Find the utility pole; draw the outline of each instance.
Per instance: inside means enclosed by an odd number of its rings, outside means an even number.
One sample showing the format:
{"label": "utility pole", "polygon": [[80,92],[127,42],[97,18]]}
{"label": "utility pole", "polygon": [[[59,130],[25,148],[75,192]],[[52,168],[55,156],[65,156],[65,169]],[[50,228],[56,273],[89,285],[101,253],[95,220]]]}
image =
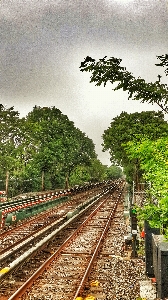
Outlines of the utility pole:
{"label": "utility pole", "polygon": [[42,191],[46,190],[45,189],[44,184],[44,171],[42,171]]}
{"label": "utility pole", "polygon": [[131,207],[133,203],[134,204],[135,190],[135,182],[133,180],[133,192],[131,205]]}
{"label": "utility pole", "polygon": [[136,250],[137,242],[137,213],[136,208],[132,205],[130,209],[131,224],[132,240],[132,250],[131,257],[134,258],[138,256],[137,253],[137,248]]}
{"label": "utility pole", "polygon": [[7,171],[6,176],[6,197],[8,197],[8,192],[9,178],[9,171]]}

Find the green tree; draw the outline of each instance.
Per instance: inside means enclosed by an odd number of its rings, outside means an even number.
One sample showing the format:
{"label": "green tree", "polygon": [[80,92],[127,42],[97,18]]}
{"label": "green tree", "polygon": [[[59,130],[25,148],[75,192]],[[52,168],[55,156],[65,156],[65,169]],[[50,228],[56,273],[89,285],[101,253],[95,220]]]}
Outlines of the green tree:
{"label": "green tree", "polygon": [[[137,184],[140,179],[142,175],[139,164],[138,158],[134,158],[130,160],[126,151],[124,145],[130,141],[134,141],[138,142],[145,138],[150,138],[155,140],[163,136],[167,136],[168,132],[168,125],[166,121],[164,121],[164,116],[162,112],[147,111],[145,112],[137,113],[130,114],[123,112],[118,116],[113,119],[108,129],[104,131],[103,138],[103,151],[109,150],[111,157],[111,161],[116,164],[124,167],[124,171],[127,176],[127,180],[134,180]],[[130,178],[131,173],[132,173],[132,177]]]}
{"label": "green tree", "polygon": [[106,171],[108,181],[109,180],[114,179],[118,179],[122,177],[123,175],[123,173],[121,167],[114,165],[110,165],[112,166],[108,167]]}
{"label": "green tree", "polygon": [[106,171],[107,173],[107,166],[103,165],[100,161],[99,159],[95,158],[93,160],[92,158],[89,165],[78,165],[72,172],[70,178],[70,182],[71,186],[75,185],[76,184],[82,185],[83,184],[86,182],[100,182],[108,178],[107,177]]}
{"label": "green tree", "polygon": [[19,113],[13,109],[15,108],[13,107],[8,108],[4,107],[1,103],[0,108],[0,179],[3,180],[3,186],[5,186],[4,181],[5,181],[6,173],[8,172],[12,175],[18,163],[17,160],[17,150],[18,146],[20,143],[20,128],[19,130],[20,124]]}
{"label": "green tree", "polygon": [[[2,104],[0,107],[0,134],[1,138],[0,147],[0,188],[4,190],[6,173],[9,172],[9,180],[10,194],[13,195],[24,192],[41,190],[42,184],[42,174],[45,174],[45,189],[57,188],[64,188],[66,183],[68,187],[69,176],[73,177],[73,180],[77,180],[77,176],[80,175],[80,182],[87,181],[93,179],[91,174],[94,169],[94,180],[101,177],[100,167],[101,163],[98,163],[97,156],[95,152],[95,146],[92,140],[87,137],[80,129],[76,128],[73,122],[69,120],[67,116],[62,114],[60,110],[54,107],[45,107],[43,108],[36,106],[33,109],[25,118],[19,118],[19,113],[12,108],[6,108]],[[77,175],[71,176],[72,173]]]}
{"label": "green tree", "polygon": [[[97,86],[104,84],[104,86],[109,82],[112,84],[117,83],[117,86],[113,89],[116,90],[123,89],[123,91],[128,91],[129,97],[127,98],[135,100],[139,100],[143,103],[145,102],[153,104],[157,104],[164,112],[168,113],[168,88],[166,84],[161,84],[159,80],[153,83],[148,83],[143,79],[139,77],[137,78],[134,77],[131,72],[127,71],[126,68],[121,66],[122,59],[112,57],[108,60],[106,56],[104,58],[100,59],[96,62],[96,60],[88,56],[87,56],[83,62],[81,62],[80,70],[92,73],[90,82],[95,82]],[[167,55],[166,60],[167,62]]]}
{"label": "green tree", "polygon": [[63,182],[68,182],[70,175],[74,168],[80,165],[88,165],[91,159],[96,157],[95,148],[92,140],[88,138],[85,134],[75,127],[73,122],[69,120],[67,116],[62,114],[60,110],[54,107],[51,108],[47,107],[43,108],[35,106],[33,111],[29,113],[26,119],[31,128],[32,135],[32,139],[36,152],[31,163],[39,173],[45,172],[45,177],[47,186],[45,188],[51,188],[59,185],[63,186]]}
{"label": "green tree", "polygon": [[[140,163],[140,167],[143,173],[144,180],[151,182],[151,186],[150,193],[153,198],[149,197],[148,201],[144,207],[139,210],[141,218],[150,221],[151,226],[163,228],[164,227],[168,228],[168,198],[167,192],[168,188],[168,137],[164,137],[154,141],[149,139],[144,139],[143,141],[139,142],[132,141],[127,143],[125,146],[126,151],[130,159],[138,159]],[[166,231],[168,236],[168,229]]]}
{"label": "green tree", "polygon": [[99,159],[92,159],[91,164],[89,168],[90,178],[91,178],[90,181],[93,182],[99,182],[104,180],[107,179],[106,173],[107,167],[107,166],[102,164]]}
{"label": "green tree", "polygon": [[31,143],[28,139],[28,137],[25,133],[25,122],[24,118],[19,118],[19,112],[14,110],[14,106],[9,108],[5,107],[1,103],[0,108],[0,138],[1,136],[0,143],[0,175],[1,189],[5,189],[5,178],[7,173],[9,173],[9,185],[8,192],[9,190],[8,197],[14,194],[22,191],[24,185],[23,181],[25,178],[25,167],[30,155],[28,155],[31,149]]}
{"label": "green tree", "polygon": [[[127,179],[131,180],[131,175],[135,170],[136,178],[138,173],[147,181],[151,181],[152,185],[151,193],[155,203],[149,198],[149,202],[141,211],[141,218],[149,221],[151,226],[160,227],[168,227],[168,210],[167,181],[168,183],[167,154],[168,143],[167,134],[167,124],[159,116],[159,127],[155,119],[152,123],[151,129],[149,128],[151,119],[148,120],[148,124],[144,124],[146,128],[145,130],[140,126],[133,126],[132,139],[131,136],[131,129],[128,134],[130,138],[129,142],[126,134],[125,137],[121,134],[121,140],[116,138],[116,139],[121,147],[122,155],[119,148],[115,143],[112,132],[109,127],[105,134],[104,150],[109,149],[112,157],[112,161],[121,162],[127,175]],[[96,62],[93,58],[87,56],[85,60],[81,64],[80,68],[82,72],[84,71],[92,73],[90,82],[94,82],[99,86],[102,84],[106,85],[108,81],[112,84],[117,83],[114,90],[122,89],[128,92],[128,98],[131,99],[158,105],[165,113],[168,113],[168,88],[167,84],[161,84],[160,80],[161,76],[158,74],[158,80],[153,83],[148,83],[143,79],[139,77],[135,78],[132,73],[128,72],[125,67],[120,66],[122,60],[112,57],[108,59],[105,57]],[[168,55],[167,54],[156,57],[161,61],[155,65],[164,67],[166,76],[168,75]],[[119,136],[124,127],[118,125],[115,129],[120,129],[117,133]],[[143,130],[137,133],[137,129]],[[168,238],[168,228],[166,233]],[[129,123],[124,125],[129,125]]]}
{"label": "green tree", "polygon": [[71,173],[69,180],[71,186],[78,185],[82,185],[87,182],[90,182],[91,178],[88,170],[88,167],[81,165],[79,165],[75,167]]}

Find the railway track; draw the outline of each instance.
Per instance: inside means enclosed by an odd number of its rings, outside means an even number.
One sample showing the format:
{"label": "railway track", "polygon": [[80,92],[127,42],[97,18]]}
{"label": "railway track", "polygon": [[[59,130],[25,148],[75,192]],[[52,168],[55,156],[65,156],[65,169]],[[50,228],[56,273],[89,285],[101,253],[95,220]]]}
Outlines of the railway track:
{"label": "railway track", "polygon": [[99,254],[95,263],[83,287],[82,299],[88,295],[92,295],[95,299],[118,300],[134,300],[140,297],[140,281],[146,279],[145,274],[145,269],[144,262],[140,259],[131,259],[130,252],[128,253],[123,251],[123,238],[126,233],[127,235],[127,228],[124,219],[123,212],[124,208],[122,202],[120,202],[116,210],[115,216],[113,219],[105,240],[100,249]]}
{"label": "railway track", "polygon": [[[46,247],[52,247],[51,242],[50,242],[51,237],[49,236],[48,240],[43,243],[38,243],[36,248],[34,247],[33,247],[25,253],[22,254],[20,258],[16,259],[10,264],[6,267],[4,269],[0,270],[0,280],[4,282],[4,277],[7,281],[0,285],[0,297],[4,296],[11,289],[14,291],[16,289],[17,285],[17,283],[19,287],[29,276],[29,275],[41,265],[41,262],[48,258],[52,251],[48,248]],[[67,228],[65,234],[65,227],[67,226],[63,226],[55,232],[53,233],[52,238],[56,233],[57,235],[57,243],[56,247],[59,247],[62,242],[62,240],[67,238],[68,236],[78,225],[85,217],[86,216],[82,216],[81,218],[80,216],[80,221],[76,221],[75,225],[72,226]],[[94,191],[90,192],[92,191],[87,192],[87,199],[90,198],[91,194],[93,195],[94,194],[99,195],[98,191],[101,189],[94,189]],[[76,195],[75,197],[77,198],[81,198],[82,203],[83,202],[84,194],[86,198],[86,193],[83,193],[83,196]],[[58,235],[61,230],[64,230],[64,232],[63,237],[58,238],[60,237]],[[14,275],[13,274],[11,278],[11,271],[15,270],[16,268],[17,270]],[[28,260],[26,267],[22,268],[22,265]],[[40,254],[40,259],[37,254],[38,250]],[[14,259],[13,258],[13,255],[11,252],[10,258]],[[29,258],[33,256],[32,260]],[[72,222],[68,222],[69,225]],[[6,298],[7,300],[8,298],[8,294]],[[93,196],[91,199],[94,198]],[[90,200],[87,201],[90,202]],[[10,278],[10,280],[7,279]],[[92,202],[91,205],[92,207]],[[9,271],[10,268],[10,273]]]}
{"label": "railway track", "polygon": [[20,225],[16,226],[13,228],[0,234],[0,245],[1,243],[0,252],[0,270],[6,264],[10,264],[11,261],[15,258],[15,259],[24,252],[24,249],[41,239],[43,237],[47,235],[53,230],[59,226],[63,223],[65,217],[69,211],[75,209],[79,205],[85,200],[86,202],[87,197],[90,197],[98,193],[99,189],[94,190],[90,191],[73,196],[68,202],[59,205],[55,208],[53,208],[46,212],[33,217],[29,220],[24,222]]}
{"label": "railway track", "polygon": [[28,246],[32,246],[35,242],[36,243],[49,234],[55,229],[59,227],[63,223],[66,216],[68,212],[74,209],[88,198],[97,194],[101,189],[94,189],[90,191],[84,192],[86,193],[81,193],[70,198],[68,202],[61,204],[54,208],[50,209],[46,212],[44,212],[37,216],[32,217],[31,219],[11,229],[0,234],[0,269],[9,264],[15,259],[25,252],[25,248],[26,250]]}
{"label": "railway track", "polygon": [[[82,296],[85,291],[85,286],[93,265],[94,264],[111,223],[115,215],[115,211],[120,200],[122,187],[118,187],[118,189],[109,192],[101,198],[100,202],[93,207],[89,215],[85,213],[84,215],[80,214],[74,221],[64,232],[60,231],[58,236],[56,235],[55,239],[48,243],[47,247],[34,256],[34,258],[30,260],[22,266],[22,270],[18,269],[17,274],[13,274],[11,278],[5,281],[1,287],[0,292],[8,299],[29,299],[33,300],[38,299],[75,299]],[[25,275],[28,272],[31,276],[23,285],[23,280],[25,281]],[[32,265],[36,267],[36,272],[32,271]],[[37,269],[38,265],[39,261],[42,265]],[[19,283],[21,287],[19,290]],[[23,273],[23,278],[21,273]]]}

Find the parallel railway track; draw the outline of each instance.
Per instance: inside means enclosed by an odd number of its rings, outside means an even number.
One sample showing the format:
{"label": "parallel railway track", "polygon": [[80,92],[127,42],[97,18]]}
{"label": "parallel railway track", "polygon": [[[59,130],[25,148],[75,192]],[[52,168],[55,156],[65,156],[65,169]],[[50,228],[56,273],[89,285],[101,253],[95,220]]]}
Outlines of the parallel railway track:
{"label": "parallel railway track", "polygon": [[0,234],[0,269],[2,269],[5,265],[9,265],[12,261],[21,255],[24,251],[28,249],[28,246],[32,246],[35,242],[36,243],[41,239],[49,234],[55,229],[59,227],[63,223],[66,216],[68,212],[74,209],[83,202],[86,201],[87,197],[90,197],[98,193],[101,189],[94,189],[96,190],[88,191],[72,197],[65,203],[61,204],[56,207],[42,213],[37,216],[31,217],[31,219],[24,222],[20,225],[18,224],[13,228]]}
{"label": "parallel railway track", "polygon": [[[100,300],[104,299],[109,300],[133,300],[140,296],[140,281],[145,280],[144,263],[139,259],[133,259],[126,257],[122,247],[123,243],[123,238],[127,233],[127,227],[124,221],[123,213],[124,183],[119,183],[106,187],[100,197],[95,200],[82,210],[65,222],[57,229],[50,233],[48,239],[33,252],[23,260],[16,259],[14,262],[18,261],[15,267],[7,274],[3,277],[0,269],[0,300],[47,300],[51,299],[62,300]],[[80,202],[84,200],[84,195]],[[76,195],[76,200],[80,196]],[[61,214],[60,209],[57,214]],[[26,251],[21,257],[25,255]],[[69,206],[69,209],[73,208]]]}
{"label": "parallel railway track", "polygon": [[[21,270],[18,269],[17,273],[12,274],[11,278],[5,281],[1,287],[0,292],[8,299],[29,299],[33,300],[38,299],[75,299],[83,294],[86,282],[96,258],[100,250],[102,243],[105,238],[108,229],[114,216],[116,208],[121,196],[121,188],[118,190],[112,191],[101,199],[99,205],[96,204],[89,215],[80,215],[64,232],[60,231],[58,235],[49,243],[46,248],[41,251],[23,265]],[[23,284],[22,284],[26,277],[26,273],[32,276]],[[33,267],[38,268],[38,262],[43,265],[34,272]],[[20,289],[18,285],[22,285]]]}

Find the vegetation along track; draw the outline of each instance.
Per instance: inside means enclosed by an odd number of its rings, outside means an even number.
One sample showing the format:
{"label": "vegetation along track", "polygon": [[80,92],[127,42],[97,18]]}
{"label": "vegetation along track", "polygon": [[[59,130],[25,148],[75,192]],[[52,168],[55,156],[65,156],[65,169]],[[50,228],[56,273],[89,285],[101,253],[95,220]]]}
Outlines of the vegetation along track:
{"label": "vegetation along track", "polygon": [[[12,277],[6,280],[1,287],[1,293],[9,299],[73,299],[76,293],[82,293],[85,282],[91,270],[92,265],[95,260],[106,233],[114,216],[117,205],[121,196],[121,192],[123,187],[123,183],[118,184],[117,188],[109,189],[97,204],[89,210],[89,215],[88,213],[78,215],[75,221],[62,232],[62,231],[49,243],[47,247],[34,256],[31,260],[27,261],[22,268],[12,275]],[[32,276],[23,284],[26,272],[27,273]],[[38,263],[42,264],[34,274],[34,269],[37,269]],[[18,289],[20,283],[22,286]],[[16,293],[13,292],[17,289]]]}
{"label": "vegetation along track", "polygon": [[0,234],[0,269],[8,265],[15,259],[25,252],[24,251],[31,247],[36,243],[49,234],[55,229],[59,227],[64,221],[68,212],[74,209],[83,202],[89,197],[92,197],[101,191],[100,186],[99,188],[93,189],[73,196],[65,203],[58,205],[58,206],[40,214],[37,216],[31,217],[31,219],[25,222],[20,225],[18,224],[13,228]]}

